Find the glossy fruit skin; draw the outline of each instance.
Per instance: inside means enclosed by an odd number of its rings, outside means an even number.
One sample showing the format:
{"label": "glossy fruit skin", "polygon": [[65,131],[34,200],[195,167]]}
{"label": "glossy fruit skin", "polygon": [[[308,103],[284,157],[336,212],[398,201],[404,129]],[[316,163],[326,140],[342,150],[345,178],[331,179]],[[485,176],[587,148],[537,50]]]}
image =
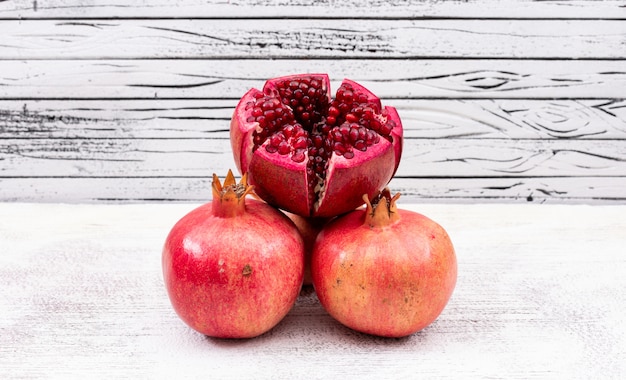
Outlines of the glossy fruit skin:
{"label": "glossy fruit skin", "polygon": [[[377,117],[395,125],[387,138],[380,138],[379,142],[362,151],[354,148],[354,157],[350,158],[334,153],[329,156],[325,177],[321,182],[323,190],[312,190],[310,184],[311,176],[307,173],[308,151],[305,161],[294,161],[289,156],[267,151],[264,147],[268,145],[267,140],[259,147],[255,146],[253,135],[260,128],[258,123],[246,120],[250,117],[249,104],[263,94],[278,98],[277,84],[287,81],[302,78],[313,79],[321,83],[327,96],[326,103],[331,105],[330,80],[326,74],[299,74],[269,79],[262,90],[252,89],[243,95],[234,112],[230,126],[230,137],[235,163],[240,172],[248,174],[257,194],[265,201],[279,208],[304,217],[330,218],[353,210],[363,204],[362,199],[363,192],[373,196],[386,186],[398,169],[403,147],[403,132],[401,120],[395,108],[388,106],[383,107],[379,99],[366,88],[346,78],[340,87],[347,86],[354,92],[367,99],[377,112]],[[329,116],[322,111],[322,120],[328,120]]]}
{"label": "glossy fruit skin", "polygon": [[420,214],[404,210],[397,210],[400,221],[384,227],[372,227],[364,223],[366,210],[361,209],[338,218],[327,224],[318,236],[313,252],[311,265],[313,285],[321,303],[331,316],[346,326],[364,333],[386,337],[403,337],[421,330],[433,322],[441,313],[451,296],[456,283],[457,273],[457,263],[454,249],[448,234],[439,224]]}
{"label": "glossy fruit skin", "polygon": [[164,282],[174,310],[185,323],[200,333],[213,337],[226,338],[250,338],[263,334],[280,322],[295,303],[303,282],[304,260],[304,245],[296,227],[284,214],[263,202],[247,199],[245,213],[234,218],[215,217],[211,202],[201,206],[186,215],[176,223],[167,237],[162,256]]}

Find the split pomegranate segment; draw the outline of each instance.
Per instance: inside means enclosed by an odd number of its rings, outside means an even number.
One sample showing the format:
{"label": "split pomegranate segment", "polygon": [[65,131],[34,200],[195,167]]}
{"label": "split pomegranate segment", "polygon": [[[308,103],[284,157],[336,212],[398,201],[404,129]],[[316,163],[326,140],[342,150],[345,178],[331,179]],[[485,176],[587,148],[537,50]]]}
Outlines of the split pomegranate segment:
{"label": "split pomegranate segment", "polygon": [[230,133],[235,163],[241,173],[248,173],[250,183],[254,185],[256,193],[268,203],[301,216],[331,217],[350,211],[363,204],[362,194],[367,193],[371,198],[385,187],[397,170],[402,150],[402,125],[395,108],[381,105],[380,100],[366,88],[348,79],[344,80],[333,99],[330,94],[330,81],[326,74],[301,74],[269,79],[261,90],[251,89],[242,98],[236,108],[231,123]]}

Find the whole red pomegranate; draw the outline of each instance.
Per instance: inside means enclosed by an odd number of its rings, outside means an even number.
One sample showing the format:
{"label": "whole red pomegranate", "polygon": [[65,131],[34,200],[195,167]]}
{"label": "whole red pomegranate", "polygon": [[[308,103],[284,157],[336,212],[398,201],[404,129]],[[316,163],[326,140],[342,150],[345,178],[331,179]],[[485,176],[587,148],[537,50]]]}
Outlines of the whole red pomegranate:
{"label": "whole red pomegranate", "polygon": [[310,266],[312,253],[317,236],[324,226],[329,220],[329,218],[325,218],[303,217],[299,215],[287,212],[285,214],[292,220],[298,229],[304,241],[305,253],[305,261],[303,285],[312,285],[311,272]]}
{"label": "whole red pomegranate", "polygon": [[353,210],[363,204],[362,196],[365,192],[371,197],[387,185],[397,169],[401,157],[403,129],[400,119],[394,107],[382,107],[379,99],[364,87],[348,79],[344,80],[337,91],[335,98],[331,98],[329,77],[324,74],[302,74],[269,79],[261,90],[251,89],[239,101],[231,121],[230,134],[235,162],[241,173],[247,172],[257,194],[268,203],[301,216],[331,217]]}
{"label": "whole red pomegranate", "polygon": [[457,267],[455,252],[448,234],[439,224],[420,214],[396,208],[398,194],[392,198],[387,188],[382,193],[371,202],[365,197],[367,208],[356,210],[332,221],[323,228],[316,241],[311,262],[312,281],[320,302],[330,315],[343,324],[355,330],[374,335],[389,337],[400,337],[409,335],[422,329],[431,323],[439,316],[451,296],[456,283]]}
{"label": "whole red pomegranate", "polygon": [[167,237],[162,254],[162,265],[165,285],[173,308],[184,322],[197,331],[212,337],[229,338],[247,338],[257,336],[269,330],[281,321],[295,303],[303,282],[304,260],[304,248],[303,241],[295,225],[282,212],[263,202],[245,198],[253,189],[247,185],[246,175],[238,185],[230,170],[222,186],[217,176],[213,176],[213,201],[193,210],[176,223]]}

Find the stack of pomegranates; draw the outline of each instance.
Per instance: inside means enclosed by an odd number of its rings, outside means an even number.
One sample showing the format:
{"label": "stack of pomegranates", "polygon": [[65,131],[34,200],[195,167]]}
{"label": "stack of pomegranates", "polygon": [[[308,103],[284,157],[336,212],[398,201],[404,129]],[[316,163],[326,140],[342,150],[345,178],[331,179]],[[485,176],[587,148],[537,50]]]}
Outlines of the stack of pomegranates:
{"label": "stack of pomegranates", "polygon": [[239,184],[230,170],[223,183],[214,174],[212,201],[193,210],[176,223],[168,235],[163,249],[162,262],[165,286],[174,309],[183,321],[196,330],[211,337],[248,338],[263,334],[280,322],[294,305],[303,284],[312,284],[321,304],[334,319],[355,330],[384,337],[402,337],[423,329],[437,318],[447,304],[456,283],[457,267],[454,248],[445,229],[424,215],[398,208],[396,202],[400,194],[392,195],[386,186],[395,174],[401,158],[403,139],[402,123],[394,107],[382,106],[379,98],[358,83],[345,79],[332,98],[329,77],[324,74],[300,74],[267,80],[262,90],[251,89],[239,101],[231,121],[230,136],[235,162],[241,176]]}

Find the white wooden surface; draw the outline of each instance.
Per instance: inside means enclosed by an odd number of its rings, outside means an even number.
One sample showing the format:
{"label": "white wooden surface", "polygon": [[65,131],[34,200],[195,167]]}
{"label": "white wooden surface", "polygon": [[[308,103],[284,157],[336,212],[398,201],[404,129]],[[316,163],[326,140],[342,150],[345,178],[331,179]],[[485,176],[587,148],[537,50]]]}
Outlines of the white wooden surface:
{"label": "white wooden surface", "polygon": [[448,202],[625,203],[626,193],[626,10],[622,1],[558,1],[502,0],[498,1],[262,0],[223,1],[219,0],[140,1],[104,0],[0,0],[0,201],[97,202],[204,201],[210,175],[234,167],[226,132],[231,114],[241,94],[270,77],[299,72],[327,72],[336,83],[345,77],[361,82],[383,98],[383,102],[397,107],[405,125],[406,151],[392,186],[414,201]]}
{"label": "white wooden surface", "polygon": [[240,341],[208,339],[185,326],[172,311],[161,279],[161,247],[172,224],[196,205],[190,204],[90,205],[0,203],[0,379],[90,378],[175,379],[297,379],[383,379],[623,379],[626,374],[626,257],[625,252],[626,206],[494,204],[485,205],[401,204],[405,208],[425,213],[446,227],[456,247],[459,265],[458,284],[448,306],[433,325],[405,339],[385,339],[362,335],[341,326],[323,310],[312,291],[304,292],[291,312],[277,327],[259,338]]}

